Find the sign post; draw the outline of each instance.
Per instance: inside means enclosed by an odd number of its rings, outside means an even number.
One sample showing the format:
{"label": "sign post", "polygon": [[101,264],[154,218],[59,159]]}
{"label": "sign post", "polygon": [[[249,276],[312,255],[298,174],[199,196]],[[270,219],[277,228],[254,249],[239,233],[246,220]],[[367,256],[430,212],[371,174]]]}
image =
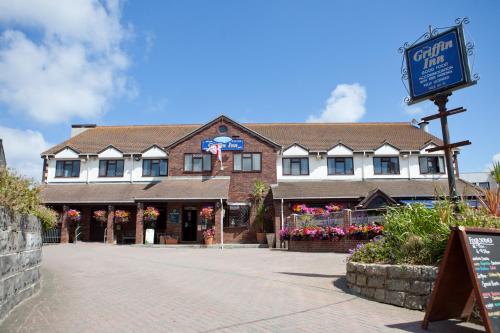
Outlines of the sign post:
{"label": "sign post", "polygon": [[[455,148],[471,144],[468,140],[454,143],[450,143],[450,137],[447,117],[466,111],[463,107],[448,111],[446,104],[453,91],[470,86],[476,83],[471,77],[468,61],[468,56],[472,51],[473,45],[465,43],[463,25],[470,21],[466,18],[456,20],[457,25],[449,29],[433,29],[429,25],[429,31],[423,35],[412,45],[406,44],[398,50],[404,54],[404,62],[406,66],[402,65],[402,75],[403,83],[407,80],[409,96],[406,101],[409,105],[430,99],[438,108],[437,114],[422,118],[422,121],[428,121],[440,118],[442,131],[443,145],[429,149],[426,152],[444,151],[448,176],[449,198],[455,202],[459,199],[456,187],[455,171],[452,155]],[[437,30],[445,30],[439,34]]]}

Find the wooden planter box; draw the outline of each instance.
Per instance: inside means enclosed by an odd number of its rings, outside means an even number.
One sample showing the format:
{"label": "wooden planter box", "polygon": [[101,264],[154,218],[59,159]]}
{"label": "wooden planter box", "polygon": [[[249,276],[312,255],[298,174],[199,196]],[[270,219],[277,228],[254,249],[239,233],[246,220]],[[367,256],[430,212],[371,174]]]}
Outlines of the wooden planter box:
{"label": "wooden planter box", "polygon": [[288,241],[288,251],[307,252],[329,252],[344,253],[348,253],[350,249],[356,248],[357,244],[364,244],[369,242],[369,240],[354,240],[344,238],[340,240],[292,240]]}

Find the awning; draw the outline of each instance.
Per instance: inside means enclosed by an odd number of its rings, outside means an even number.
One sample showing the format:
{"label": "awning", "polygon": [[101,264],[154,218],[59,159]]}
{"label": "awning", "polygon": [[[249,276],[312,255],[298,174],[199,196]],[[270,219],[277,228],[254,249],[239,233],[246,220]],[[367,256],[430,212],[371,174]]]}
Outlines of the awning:
{"label": "awning", "polygon": [[[378,189],[382,191],[393,198],[429,198],[447,196],[448,192],[448,186],[447,179],[434,180],[428,179],[411,180],[405,179],[391,179],[389,180],[339,181],[330,180],[312,181],[284,181],[272,186],[273,196],[274,199],[358,199],[366,197],[370,192]],[[465,197],[472,197],[477,195],[477,187],[460,179],[457,182],[457,190],[459,194]]]}
{"label": "awning", "polygon": [[113,183],[67,184],[51,184],[43,185],[41,189],[41,198],[43,203],[48,204],[68,204],[72,203],[87,204],[91,203],[112,204],[120,204],[133,203],[137,201],[159,201],[212,200],[227,199],[229,190],[229,179],[219,179],[215,178],[205,179],[198,178],[190,179],[183,178],[181,179],[168,179],[160,182],[144,184],[130,183]]}

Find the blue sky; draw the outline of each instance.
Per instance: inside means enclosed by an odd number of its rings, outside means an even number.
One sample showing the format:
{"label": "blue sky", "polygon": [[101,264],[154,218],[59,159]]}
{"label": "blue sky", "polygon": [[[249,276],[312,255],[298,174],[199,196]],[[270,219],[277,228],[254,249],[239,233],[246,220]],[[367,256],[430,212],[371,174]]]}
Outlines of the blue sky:
{"label": "blue sky", "polygon": [[[462,149],[460,164],[462,171],[482,171],[500,151],[497,129],[500,111],[496,97],[499,91],[500,13],[500,3],[495,1],[418,1],[383,1],[155,1],[99,2],[88,0],[75,0],[70,6],[59,3],[41,5],[29,0],[0,3],[0,137],[4,137],[8,161],[21,172],[36,177],[41,173],[40,150],[68,138],[71,123],[124,124],[203,123],[222,113],[242,122],[300,122],[308,120],[410,121],[435,112],[435,107],[428,101],[409,109],[401,103],[406,93],[400,78],[401,55],[396,50],[406,41],[412,41],[425,32],[429,24],[438,27],[451,26],[457,17],[469,16],[471,23],[465,28],[477,46],[474,70],[481,78],[476,86],[455,92],[448,103],[450,107],[464,106],[469,111],[449,119],[452,141],[471,140],[474,144]],[[336,89],[343,102],[335,106],[329,116],[321,116],[332,93]],[[431,132],[440,136],[439,122],[431,124]]]}

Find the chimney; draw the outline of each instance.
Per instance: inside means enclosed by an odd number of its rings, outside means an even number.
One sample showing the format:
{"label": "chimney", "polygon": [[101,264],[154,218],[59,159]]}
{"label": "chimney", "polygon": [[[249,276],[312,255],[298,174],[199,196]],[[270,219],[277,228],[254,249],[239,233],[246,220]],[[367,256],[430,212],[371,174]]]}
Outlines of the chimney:
{"label": "chimney", "polygon": [[420,121],[422,122],[418,123],[419,127],[427,133],[429,133],[429,130],[428,125],[429,127],[429,122],[425,121]]}
{"label": "chimney", "polygon": [[96,124],[73,124],[71,127],[71,133],[70,137],[73,137],[82,133],[88,129],[97,127],[96,126]]}

